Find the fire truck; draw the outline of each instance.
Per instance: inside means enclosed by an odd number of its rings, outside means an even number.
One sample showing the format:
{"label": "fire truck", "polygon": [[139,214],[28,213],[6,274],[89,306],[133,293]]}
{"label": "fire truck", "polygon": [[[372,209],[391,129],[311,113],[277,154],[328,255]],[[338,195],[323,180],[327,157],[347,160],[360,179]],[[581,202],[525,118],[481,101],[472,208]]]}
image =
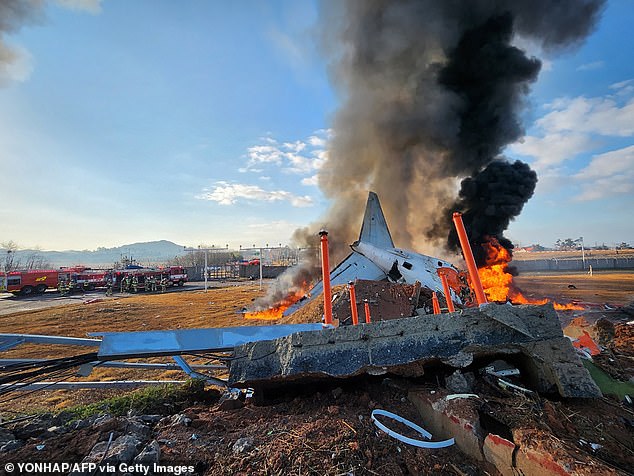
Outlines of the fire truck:
{"label": "fire truck", "polygon": [[175,285],[179,286],[183,286],[188,280],[187,273],[184,267],[180,266],[174,266],[169,268],[169,275],[170,287]]}
{"label": "fire truck", "polygon": [[43,270],[13,271],[0,276],[0,292],[8,292],[25,296],[44,293],[48,288],[57,288],[61,281],[65,282],[73,290],[91,291],[97,288],[104,288],[110,279],[114,288],[120,287],[124,277],[136,278],[137,286],[136,291],[150,290],[146,286],[148,278],[153,277],[157,282],[166,277],[169,286],[183,286],[187,279],[186,270],[182,267],[174,267],[159,269],[137,267],[128,269],[113,270],[94,269],[78,266],[77,267],[61,268],[57,270]]}
{"label": "fire truck", "polygon": [[29,271],[14,271],[4,274],[0,280],[0,291],[15,293],[19,293],[23,295],[30,295],[36,293],[40,294],[45,292],[49,288],[56,288],[58,285],[59,270],[31,270]]}

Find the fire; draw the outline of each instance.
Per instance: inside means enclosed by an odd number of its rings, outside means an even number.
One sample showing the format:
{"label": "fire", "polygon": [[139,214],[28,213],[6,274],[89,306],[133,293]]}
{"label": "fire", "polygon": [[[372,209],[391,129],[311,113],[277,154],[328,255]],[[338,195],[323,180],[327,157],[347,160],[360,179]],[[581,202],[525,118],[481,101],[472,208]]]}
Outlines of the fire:
{"label": "fire", "polygon": [[246,319],[275,320],[280,319],[283,315],[284,311],[301,299],[307,295],[308,283],[304,283],[299,289],[289,292],[289,294],[278,303],[273,306],[261,311],[247,312],[243,314]]}
{"label": "fire", "polygon": [[[487,300],[491,302],[504,302],[509,301],[515,304],[543,304],[550,301],[547,299],[528,299],[513,282],[513,277],[508,268],[508,264],[512,259],[509,251],[502,246],[495,237],[490,237],[488,241],[482,245],[486,253],[486,266],[479,268],[478,271]],[[553,305],[556,310],[583,310],[583,307],[571,304],[562,304],[553,302]]]}

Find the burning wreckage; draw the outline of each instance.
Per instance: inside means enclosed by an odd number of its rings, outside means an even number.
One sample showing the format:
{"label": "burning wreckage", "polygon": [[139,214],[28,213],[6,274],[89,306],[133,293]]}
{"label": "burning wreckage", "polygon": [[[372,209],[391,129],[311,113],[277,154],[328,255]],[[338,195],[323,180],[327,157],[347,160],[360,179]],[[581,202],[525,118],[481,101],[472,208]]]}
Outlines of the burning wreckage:
{"label": "burning wreckage", "polygon": [[[299,332],[273,340],[256,341],[237,346],[230,368],[229,381],[231,386],[251,387],[263,392],[290,384],[303,384],[328,379],[350,378],[364,374],[376,375],[387,374],[411,377],[422,376],[427,368],[442,366],[458,371],[480,367],[498,358],[513,362],[529,377],[530,386],[539,392],[567,397],[600,397],[601,393],[580,360],[569,339],[565,337],[552,304],[539,301],[540,306],[488,303],[459,214],[454,218],[470,273],[463,273],[445,260],[395,248],[377,195],[370,192],[358,241],[351,245],[352,253],[311,290],[308,298],[300,300],[284,311],[285,317],[299,311],[323,294],[324,330]],[[331,286],[347,285],[348,292],[337,293],[329,300]],[[441,314],[438,295],[444,296],[444,307],[449,310],[460,309],[448,315]],[[322,232],[322,256],[327,264],[327,233]],[[514,288],[512,296],[520,296],[520,302],[529,302]],[[365,312],[365,326],[356,324]],[[332,327],[333,315],[337,319],[339,327]]]}
{"label": "burning wreckage", "polygon": [[[520,368],[528,380],[528,386],[535,391],[567,397],[596,397],[601,395],[570,342],[563,334],[558,318],[551,304],[514,306],[509,304],[487,303],[459,216],[455,216],[470,273],[462,273],[446,261],[395,247],[377,196],[370,192],[359,238],[352,246],[352,253],[328,274],[327,234],[322,232],[323,281],[314,286],[308,298],[298,300],[283,312],[287,316],[313,306],[321,310],[317,297],[323,294],[324,322],[247,327],[111,333],[96,333],[102,339],[81,339],[13,334],[0,335],[1,348],[8,349],[26,342],[39,342],[98,347],[98,351],[59,361],[24,361],[3,363],[15,372],[1,378],[2,392],[56,386],[50,382],[32,381],[61,366],[82,366],[83,375],[89,375],[93,365],[132,365],[121,360],[157,356],[174,356],[177,366],[193,377],[205,378],[211,384],[255,389],[261,394],[286,386],[317,382],[326,379],[341,379],[384,374],[419,377],[433,368],[462,372],[501,358]],[[181,355],[225,351],[227,366],[212,366],[202,370],[228,370],[228,381],[208,376],[191,368]],[[100,386],[98,382],[59,384],[65,388]],[[107,382],[104,386],[129,386],[135,382]],[[438,295],[442,295],[443,307],[456,312],[442,315]],[[331,286],[343,290],[332,297]],[[358,325],[359,315],[365,315],[365,324]]]}

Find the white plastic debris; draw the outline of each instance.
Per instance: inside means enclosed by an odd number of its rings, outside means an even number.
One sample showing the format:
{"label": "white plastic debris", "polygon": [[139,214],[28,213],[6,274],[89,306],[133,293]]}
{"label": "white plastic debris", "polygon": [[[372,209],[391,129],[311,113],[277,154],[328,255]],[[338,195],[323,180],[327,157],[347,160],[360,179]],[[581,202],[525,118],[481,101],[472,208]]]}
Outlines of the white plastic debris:
{"label": "white plastic debris", "polygon": [[503,388],[508,388],[519,391],[523,393],[529,394],[533,394],[536,393],[531,390],[522,387],[514,384],[500,378],[498,380],[499,385]]}
{"label": "white plastic debris", "polygon": [[376,418],[377,415],[381,415],[404,424],[420,434],[426,439],[431,440],[432,436],[429,432],[412,422],[396,414],[383,410],[378,409],[371,412],[371,417],[377,427],[392,437],[404,443],[417,447],[435,449],[451,446],[454,444],[454,438],[442,441],[424,441],[404,436],[390,429],[382,423]]}
{"label": "white plastic debris", "polygon": [[463,393],[459,393],[461,394],[451,394],[446,396],[444,400],[448,401],[456,399],[475,398],[479,398],[479,396],[475,394]]}

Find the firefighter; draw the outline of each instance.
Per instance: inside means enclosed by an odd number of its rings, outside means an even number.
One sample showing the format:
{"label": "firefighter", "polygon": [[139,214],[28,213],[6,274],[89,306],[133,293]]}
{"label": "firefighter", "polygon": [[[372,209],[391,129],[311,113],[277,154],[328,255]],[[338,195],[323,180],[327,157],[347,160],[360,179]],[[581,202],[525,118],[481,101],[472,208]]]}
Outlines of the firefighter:
{"label": "firefighter", "polygon": [[65,280],[60,280],[58,284],[58,290],[61,296],[66,296],[69,292],[69,288]]}
{"label": "firefighter", "polygon": [[162,277],[161,282],[160,280],[161,290],[162,293],[166,292],[167,288],[168,281],[166,277]]}
{"label": "firefighter", "polygon": [[157,291],[157,284],[156,277],[154,276],[152,276],[148,279],[150,279],[150,291],[155,292]]}
{"label": "firefighter", "polygon": [[135,274],[132,278],[132,291],[135,293],[139,292],[138,291],[138,285],[139,283],[138,278]]}
{"label": "firefighter", "polygon": [[106,296],[112,296],[113,294],[113,285],[112,278],[110,277],[108,277],[106,281]]}
{"label": "firefighter", "polygon": [[123,291],[124,292],[130,292],[130,279],[129,275],[125,275],[122,281]]}

